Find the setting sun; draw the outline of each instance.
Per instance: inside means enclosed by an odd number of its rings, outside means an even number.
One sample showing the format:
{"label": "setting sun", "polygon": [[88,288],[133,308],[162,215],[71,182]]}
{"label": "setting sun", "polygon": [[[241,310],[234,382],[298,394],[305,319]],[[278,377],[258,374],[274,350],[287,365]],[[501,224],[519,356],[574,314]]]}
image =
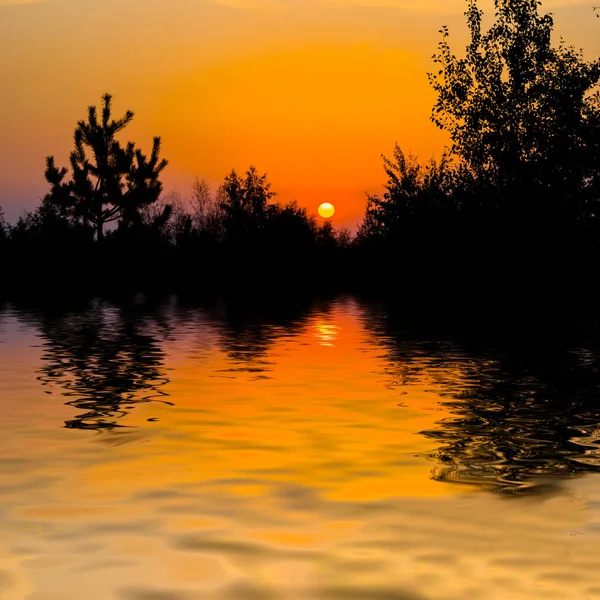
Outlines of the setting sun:
{"label": "setting sun", "polygon": [[318,214],[323,218],[327,219],[332,217],[335,213],[335,207],[330,203],[326,202],[321,204],[318,208]]}

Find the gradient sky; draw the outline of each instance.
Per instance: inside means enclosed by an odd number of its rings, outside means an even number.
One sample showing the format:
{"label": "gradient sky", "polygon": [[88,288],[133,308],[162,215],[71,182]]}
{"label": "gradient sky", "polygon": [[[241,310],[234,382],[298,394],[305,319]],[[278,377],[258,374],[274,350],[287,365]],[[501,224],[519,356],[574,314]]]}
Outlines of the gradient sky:
{"label": "gradient sky", "polygon": [[[113,93],[116,116],[131,108],[137,114],[134,123],[123,133],[123,142],[130,139],[149,151],[153,134],[163,137],[163,155],[171,162],[164,176],[166,191],[177,189],[185,196],[195,175],[205,177],[215,188],[232,167],[243,172],[251,163],[267,174],[282,201],[295,199],[315,213],[319,202],[330,201],[337,205],[335,224],[356,224],[365,206],[365,192],[378,192],[385,179],[379,155],[392,152],[394,141],[424,159],[439,154],[447,138],[428,121],[434,98],[426,79],[442,24],[450,26],[453,49],[460,54],[466,42],[463,12],[465,0],[0,0],[0,203],[10,221],[34,206],[47,189],[43,176],[45,155],[54,154],[60,164],[67,164],[75,122],[84,117],[88,104],[99,104],[103,92]],[[542,6],[555,14],[556,31],[591,57],[600,55],[600,22],[592,16],[593,1],[549,0]],[[492,0],[483,0],[482,7],[490,7]]]}

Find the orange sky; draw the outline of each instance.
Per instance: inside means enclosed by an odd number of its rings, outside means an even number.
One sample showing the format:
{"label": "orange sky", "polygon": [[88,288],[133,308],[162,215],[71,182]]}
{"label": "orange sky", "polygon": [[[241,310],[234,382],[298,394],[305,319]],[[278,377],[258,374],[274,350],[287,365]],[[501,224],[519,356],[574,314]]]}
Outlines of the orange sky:
{"label": "orange sky", "polygon": [[[11,221],[25,209],[34,207],[47,188],[43,180],[44,157],[50,153],[66,165],[76,121],[84,116],[88,104],[98,104],[104,91],[113,93],[115,111],[135,110],[136,120],[123,135],[149,150],[152,135],[162,135],[164,156],[171,161],[164,177],[166,191],[177,189],[185,196],[195,175],[208,179],[215,188],[232,167],[242,171],[252,163],[271,180],[280,200],[297,200],[314,212],[322,200],[336,204],[335,224],[355,224],[364,210],[365,191],[378,192],[384,180],[379,154],[391,152],[394,142],[426,159],[439,153],[446,139],[428,120],[434,98],[426,79],[442,24],[450,25],[454,50],[460,52],[465,42],[462,0],[0,0],[0,202]],[[590,57],[600,54],[600,23],[592,17],[591,2],[552,0],[543,5],[555,13],[556,29]]]}

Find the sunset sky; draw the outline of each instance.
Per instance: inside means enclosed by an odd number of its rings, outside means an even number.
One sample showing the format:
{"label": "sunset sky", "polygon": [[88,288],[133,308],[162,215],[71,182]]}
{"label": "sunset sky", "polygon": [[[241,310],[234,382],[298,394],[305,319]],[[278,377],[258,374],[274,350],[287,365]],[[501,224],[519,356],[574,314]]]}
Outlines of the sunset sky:
{"label": "sunset sky", "polygon": [[[45,155],[54,154],[60,164],[67,164],[75,122],[84,117],[88,104],[99,104],[102,93],[113,93],[116,117],[130,109],[136,112],[135,122],[123,133],[122,141],[132,140],[149,151],[153,134],[163,137],[163,155],[171,162],[164,175],[165,191],[178,190],[185,196],[196,174],[216,187],[231,167],[243,172],[251,163],[267,174],[282,201],[295,199],[313,213],[322,201],[336,204],[334,223],[354,226],[362,214],[366,192],[378,192],[384,182],[380,154],[391,153],[394,141],[424,159],[439,154],[447,138],[428,121],[434,99],[426,77],[444,23],[450,27],[452,48],[460,54],[466,42],[462,0],[0,0],[0,201],[10,222],[35,205],[47,189],[43,176]],[[592,14],[593,1],[549,0],[542,6],[554,13],[557,32],[592,58],[600,54],[600,22]]]}

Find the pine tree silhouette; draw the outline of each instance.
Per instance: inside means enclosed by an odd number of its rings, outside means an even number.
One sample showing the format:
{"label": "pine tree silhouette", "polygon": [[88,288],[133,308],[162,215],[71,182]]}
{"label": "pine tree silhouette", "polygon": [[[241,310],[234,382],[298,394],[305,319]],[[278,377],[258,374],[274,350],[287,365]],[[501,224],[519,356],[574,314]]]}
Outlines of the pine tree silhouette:
{"label": "pine tree silhouette", "polygon": [[168,162],[159,158],[161,142],[159,137],[155,137],[150,157],[144,154],[130,141],[124,148],[116,137],[133,119],[134,113],[128,110],[121,119],[111,119],[111,94],[105,94],[102,98],[102,107],[99,121],[96,106],[88,107],[87,121],[78,121],[74,136],[75,147],[70,156],[72,179],[67,181],[68,169],[57,167],[53,156],[47,156],[45,177],[51,186],[50,200],[68,211],[73,218],[94,225],[98,242],[103,241],[105,224],[121,219],[130,220],[137,218],[138,209],[156,201],[163,189],[159,177]]}

